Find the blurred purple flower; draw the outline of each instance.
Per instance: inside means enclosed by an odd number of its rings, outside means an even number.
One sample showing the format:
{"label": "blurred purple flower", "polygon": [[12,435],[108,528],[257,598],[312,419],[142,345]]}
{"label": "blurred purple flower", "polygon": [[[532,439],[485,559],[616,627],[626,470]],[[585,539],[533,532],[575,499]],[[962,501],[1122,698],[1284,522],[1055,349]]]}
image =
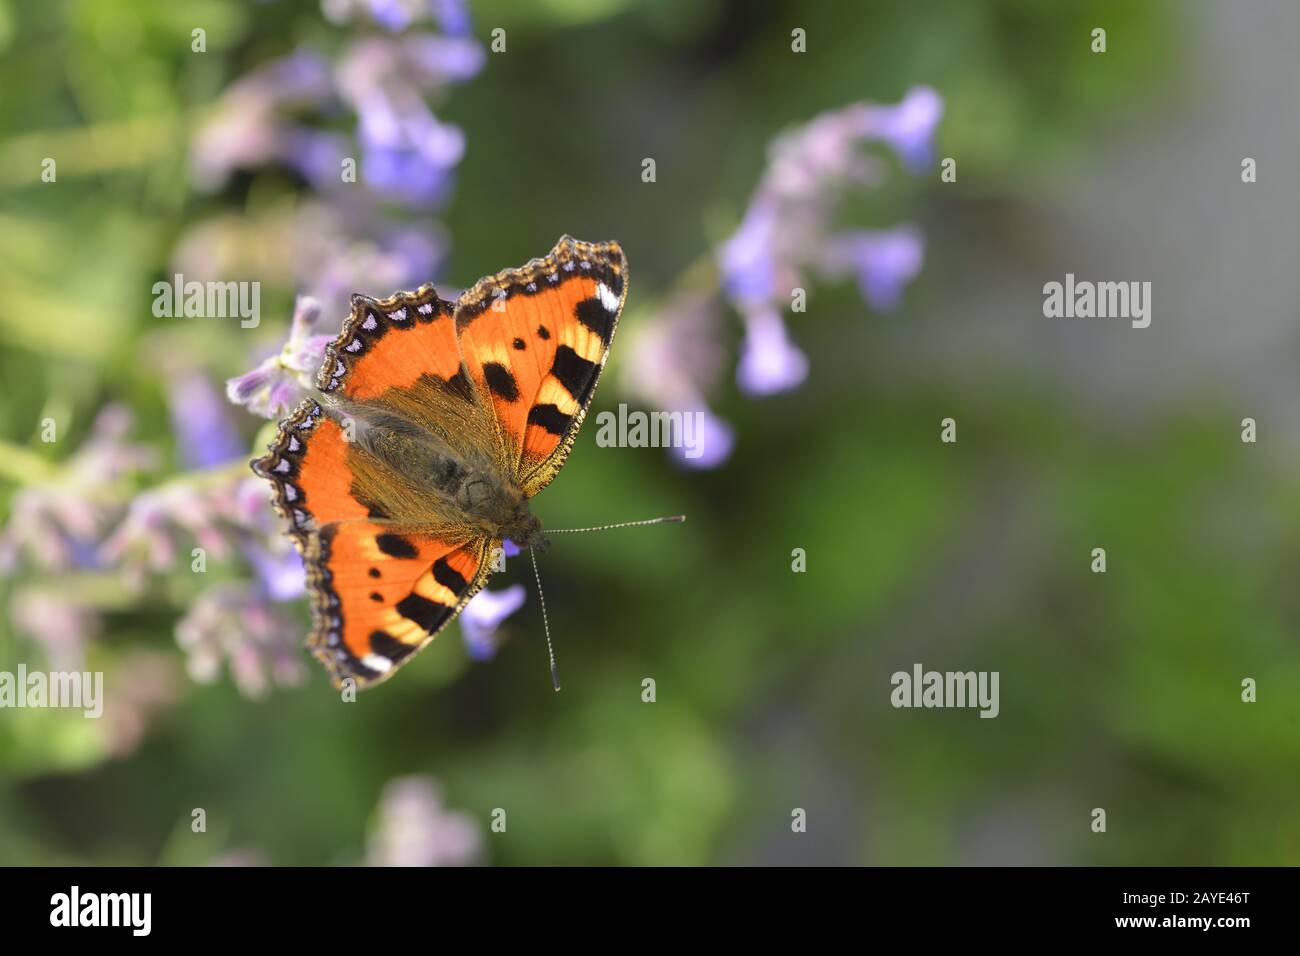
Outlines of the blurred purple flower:
{"label": "blurred purple flower", "polygon": [[470,36],[472,25],[469,7],[469,0],[428,0],[434,18],[443,33],[452,37],[461,37]]}
{"label": "blurred purple flower", "polygon": [[103,530],[120,512],[126,478],[158,464],[154,449],[125,441],[134,419],[126,406],[111,403],[98,414],[85,441],[67,460],[56,467],[53,477],[21,487],[11,500],[8,524],[0,532],[0,552],[11,572],[24,554],[45,570],[61,570],[73,567],[92,567],[97,564],[96,545]]}
{"label": "blurred purple flower", "polygon": [[[240,544],[244,555],[253,568],[264,593],[273,601],[281,602],[294,600],[305,595],[305,571],[301,557],[293,547],[269,548],[252,538],[247,538]],[[272,540],[279,542],[286,540],[280,537]]]}
{"label": "blurred purple flower", "polygon": [[933,160],[933,135],[945,109],[942,99],[932,88],[922,86],[911,89],[897,106],[883,106],[867,107],[861,121],[865,135],[884,140],[895,150],[906,165],[914,171],[924,170]]}
{"label": "blurred purple flower", "polygon": [[792,389],[802,383],[808,372],[808,359],[790,340],[784,323],[775,309],[767,308],[747,313],[744,318],[746,329],[737,370],[737,380],[742,390],[753,396],[764,396]]}
{"label": "blurred purple flower", "polygon": [[219,483],[206,483],[180,478],[141,492],[132,499],[124,519],[100,547],[99,556],[105,563],[118,565],[127,572],[131,583],[140,585],[147,571],[162,573],[190,566],[191,556],[186,554],[178,566],[177,537],[179,532],[187,532],[210,557],[219,560],[230,554],[231,545],[221,522],[230,509],[224,495],[230,490]]}
{"label": "blurred purple flower", "polygon": [[123,757],[135,752],[149,728],[160,714],[180,700],[183,689],[183,679],[175,656],[149,650],[132,649],[115,656],[107,678],[106,696],[111,703],[104,711],[108,748],[114,756]]}
{"label": "blurred purple flower", "polygon": [[[738,229],[719,249],[717,256],[723,291],[742,314],[770,306],[784,307],[784,300],[809,265],[821,265],[830,254],[845,255],[827,235],[839,192],[846,184],[871,185],[880,179],[880,168],[861,152],[862,145],[881,140],[896,150],[907,166],[917,171],[930,161],[932,137],[943,110],[942,100],[927,86],[912,89],[896,107],[861,103],[820,114],[801,127],[781,133],[771,146],[769,163]],[[853,251],[864,296],[872,303],[897,301],[899,283],[908,281],[920,271],[920,236],[910,232],[871,233],[854,233]]]}
{"label": "blurred purple flower", "polygon": [[234,170],[251,168],[277,161],[292,161],[302,144],[300,124],[291,119],[292,113],[305,107],[322,107],[333,97],[333,84],[328,61],[312,51],[299,50],[284,57],[267,62],[227,88],[195,136],[190,155],[191,174],[198,187],[211,190],[222,186]]}
{"label": "blurred purple flower", "polygon": [[296,302],[289,338],[279,354],[266,359],[256,369],[227,381],[227,396],[231,402],[248,407],[251,412],[270,419],[279,418],[297,405],[308,389],[314,386],[314,378],[324,359],[325,348],[334,336],[313,334],[321,310],[315,299],[299,296]]}
{"label": "blurred purple flower", "polygon": [[54,670],[80,670],[84,662],[85,646],[102,632],[102,617],[97,610],[76,600],[76,596],[59,589],[23,586],[13,594],[10,616],[15,631],[32,637],[41,645],[50,668]]}
{"label": "blurred purple flower", "polygon": [[459,82],[476,74],[483,64],[483,50],[475,41],[423,36],[394,39],[372,38],[357,42],[346,53],[337,71],[341,96],[357,112],[362,156],[361,171],[367,185],[381,197],[428,209],[440,204],[449,190],[452,171],[462,158],[466,144],[460,128],[440,122],[427,105],[424,95],[450,82]]}
{"label": "blurred purple flower", "polygon": [[775,234],[777,226],[777,210],[775,200],[761,196],[751,206],[737,231],[722,246],[720,252],[720,269],[724,291],[730,299],[743,306],[764,304],[771,300],[776,290]]}
{"label": "blurred purple flower", "polygon": [[476,820],[467,814],[445,808],[441,788],[430,778],[423,775],[395,778],[386,785],[380,799],[376,822],[368,841],[366,861],[369,866],[413,867],[458,866],[473,864],[481,858],[483,847],[482,829]]}
{"label": "blurred purple flower", "polygon": [[464,644],[471,658],[481,661],[493,657],[500,643],[497,634],[500,624],[523,605],[526,595],[523,584],[515,584],[500,591],[481,590],[465,607],[459,618]]}
{"label": "blurred purple flower", "polygon": [[688,449],[681,447],[672,448],[673,455],[680,464],[688,468],[706,470],[718,467],[730,457],[734,444],[734,432],[731,426],[705,408],[697,409],[701,414],[701,429],[695,448],[689,450],[694,457],[687,454]]}
{"label": "blurred purple flower", "polygon": [[178,442],[182,463],[188,468],[209,468],[246,456],[247,448],[230,418],[229,407],[206,377],[193,369],[168,373],[167,397],[172,428]]}
{"label": "blurred purple flower", "polygon": [[653,315],[630,328],[626,362],[623,368],[623,384],[628,392],[654,408],[666,411],[698,412],[702,414],[703,432],[696,449],[701,453],[694,457],[686,457],[686,448],[673,448],[676,461],[689,468],[706,469],[718,467],[729,457],[734,441],[733,430],[710,410],[704,396],[718,385],[727,356],[720,340],[721,319],[716,298],[694,293],[687,293],[676,297]]}
{"label": "blurred purple flower", "polygon": [[856,276],[863,298],[877,311],[889,311],[898,305],[907,283],[919,274],[924,258],[924,240],[920,231],[910,226],[901,226],[893,229],[880,231],[858,230],[839,234],[827,240],[823,271],[830,275],[849,273]]}
{"label": "blurred purple flower", "polygon": [[270,606],[256,588],[247,585],[224,583],[213,586],[199,595],[176,627],[176,641],[187,656],[187,669],[192,679],[201,684],[210,684],[216,680],[224,662],[228,667],[236,686],[243,695],[252,699],[264,697],[272,685],[283,687],[297,686],[305,679],[305,671],[297,645],[298,627]]}

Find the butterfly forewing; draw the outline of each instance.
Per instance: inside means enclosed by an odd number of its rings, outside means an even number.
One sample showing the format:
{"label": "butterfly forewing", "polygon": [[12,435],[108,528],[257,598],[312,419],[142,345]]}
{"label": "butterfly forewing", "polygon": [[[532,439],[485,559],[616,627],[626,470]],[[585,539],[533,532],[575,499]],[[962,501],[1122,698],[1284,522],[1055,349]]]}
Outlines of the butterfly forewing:
{"label": "butterfly forewing", "polygon": [[548,256],[480,281],[460,298],[454,313],[466,368],[479,393],[487,395],[496,420],[501,453],[517,486],[531,497],[540,491],[560,468],[587,409],[609,352],[626,291],[626,259],[617,243],[586,244],[565,236]]}

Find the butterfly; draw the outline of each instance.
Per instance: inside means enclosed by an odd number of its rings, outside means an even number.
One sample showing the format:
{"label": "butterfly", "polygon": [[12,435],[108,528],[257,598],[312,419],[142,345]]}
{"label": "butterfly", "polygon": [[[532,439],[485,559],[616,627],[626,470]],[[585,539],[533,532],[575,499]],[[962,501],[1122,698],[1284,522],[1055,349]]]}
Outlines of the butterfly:
{"label": "butterfly", "polygon": [[440,298],[431,284],[377,300],[357,293],[339,336],[329,345],[312,394],[280,423],[277,438],[251,468],[273,485],[273,500],[304,560],[313,616],[308,648],[324,665],[337,688],[350,678],[360,687],[384,681],[451,622],[486,582],[507,539],[521,548],[543,548],[547,542],[528,502],[554,479],[571,449],[604,367],[627,292],[627,261],[617,242],[585,243],[564,235],[547,256],[481,279],[453,302]]}

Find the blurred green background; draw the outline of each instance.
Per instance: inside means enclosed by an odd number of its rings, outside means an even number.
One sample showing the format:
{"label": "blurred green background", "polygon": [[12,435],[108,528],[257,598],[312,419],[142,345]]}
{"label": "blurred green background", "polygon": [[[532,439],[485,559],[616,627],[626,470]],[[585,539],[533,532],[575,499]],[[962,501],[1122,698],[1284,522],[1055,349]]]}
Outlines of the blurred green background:
{"label": "blurred green background", "polygon": [[[1300,148],[1290,117],[1300,73],[1285,47],[1300,18],[1286,3],[797,2],[490,0],[472,5],[474,36],[504,27],[509,46],[435,105],[466,137],[452,192],[435,215],[449,250],[437,276],[453,288],[546,251],[560,234],[622,241],[633,269],[628,308],[595,408],[616,407],[635,329],[739,222],[775,134],[852,101],[894,102],[917,83],[934,87],[946,102],[935,152],[958,160],[957,182],[941,183],[937,166],[848,197],[838,215],[861,226],[914,221],[926,236],[925,265],[895,313],[875,314],[849,283],[818,283],[807,313],[786,317],[811,369],[799,390],[753,400],[723,375],[712,406],[735,427],[735,454],[713,471],[683,470],[659,449],[598,449],[590,421],[562,475],[535,503],[544,524],[560,527],[686,512],[686,525],[563,538],[541,564],[565,690],[551,691],[531,573],[522,559],[506,575],[531,591],[494,660],[471,662],[453,627],[390,682],[344,705],[311,660],[305,683],[249,699],[225,675],[205,685],[189,679],[173,631],[196,591],[183,542],[176,568],[131,593],[104,567],[46,571],[19,560],[0,585],[0,670],[45,666],[48,647],[13,623],[20,591],[37,587],[102,622],[83,652],[110,687],[104,720],[53,710],[0,711],[0,863],[372,863],[390,781],[417,774],[437,781],[445,806],[481,836],[472,859],[491,864],[1287,864],[1300,862],[1300,664],[1293,569],[1300,554],[1296,408],[1296,197],[1286,181]],[[135,412],[133,439],[159,449],[160,467],[132,479],[136,491],[185,472],[168,407],[168,368],[196,369],[218,387],[284,338],[297,286],[288,270],[265,269],[259,329],[224,320],[154,318],[151,290],[201,223],[221,222],[254,265],[303,236],[256,237],[311,187],[282,163],[262,163],[205,192],[189,173],[194,136],[222,92],[257,65],[306,43],[331,55],[373,24],[329,21],[315,2],[0,1],[0,520],[22,488],[53,479],[110,401]],[[1065,275],[1154,282],[1153,327],[1044,319],[1040,287]],[[937,670],[999,670],[1002,714],[892,709],[889,676],[918,662]],[[264,422],[230,408],[249,451]],[[730,370],[741,331],[733,320],[721,330]],[[1259,159],[1260,182],[1239,181],[1243,156]],[[1240,442],[1244,416],[1260,421],[1258,444]],[[939,443],[942,418],[957,419],[958,443]],[[41,158],[58,157],[57,183],[41,182]],[[1092,548],[1107,548],[1108,573],[1090,573]],[[1107,53],[1089,51],[1094,26],[1108,30]],[[791,573],[791,549],[807,549],[807,573]],[[1258,681],[1258,703],[1240,701],[1244,677]],[[303,601],[289,605],[298,638],[307,621]],[[1107,809],[1107,833],[1090,832],[1094,807]],[[807,53],[790,51],[792,28],[807,30]],[[40,441],[45,417],[61,425],[57,442]],[[807,833],[791,832],[792,809],[807,810]],[[641,181],[642,158],[656,158],[657,182]],[[508,813],[506,833],[489,831],[495,807]],[[206,29],[207,52],[191,51],[193,27]],[[643,678],[656,680],[657,701],[642,703]],[[323,122],[348,133],[345,110]]]}

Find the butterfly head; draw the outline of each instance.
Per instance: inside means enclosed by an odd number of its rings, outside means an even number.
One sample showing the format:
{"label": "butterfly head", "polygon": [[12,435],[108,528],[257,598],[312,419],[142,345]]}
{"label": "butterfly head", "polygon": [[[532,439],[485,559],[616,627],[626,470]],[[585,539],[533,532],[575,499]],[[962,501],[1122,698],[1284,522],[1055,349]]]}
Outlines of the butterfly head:
{"label": "butterfly head", "polygon": [[502,536],[509,539],[521,549],[533,549],[538,552],[543,552],[550,546],[550,541],[543,535],[541,522],[528,508],[526,503],[522,502],[510,521],[502,530]]}

